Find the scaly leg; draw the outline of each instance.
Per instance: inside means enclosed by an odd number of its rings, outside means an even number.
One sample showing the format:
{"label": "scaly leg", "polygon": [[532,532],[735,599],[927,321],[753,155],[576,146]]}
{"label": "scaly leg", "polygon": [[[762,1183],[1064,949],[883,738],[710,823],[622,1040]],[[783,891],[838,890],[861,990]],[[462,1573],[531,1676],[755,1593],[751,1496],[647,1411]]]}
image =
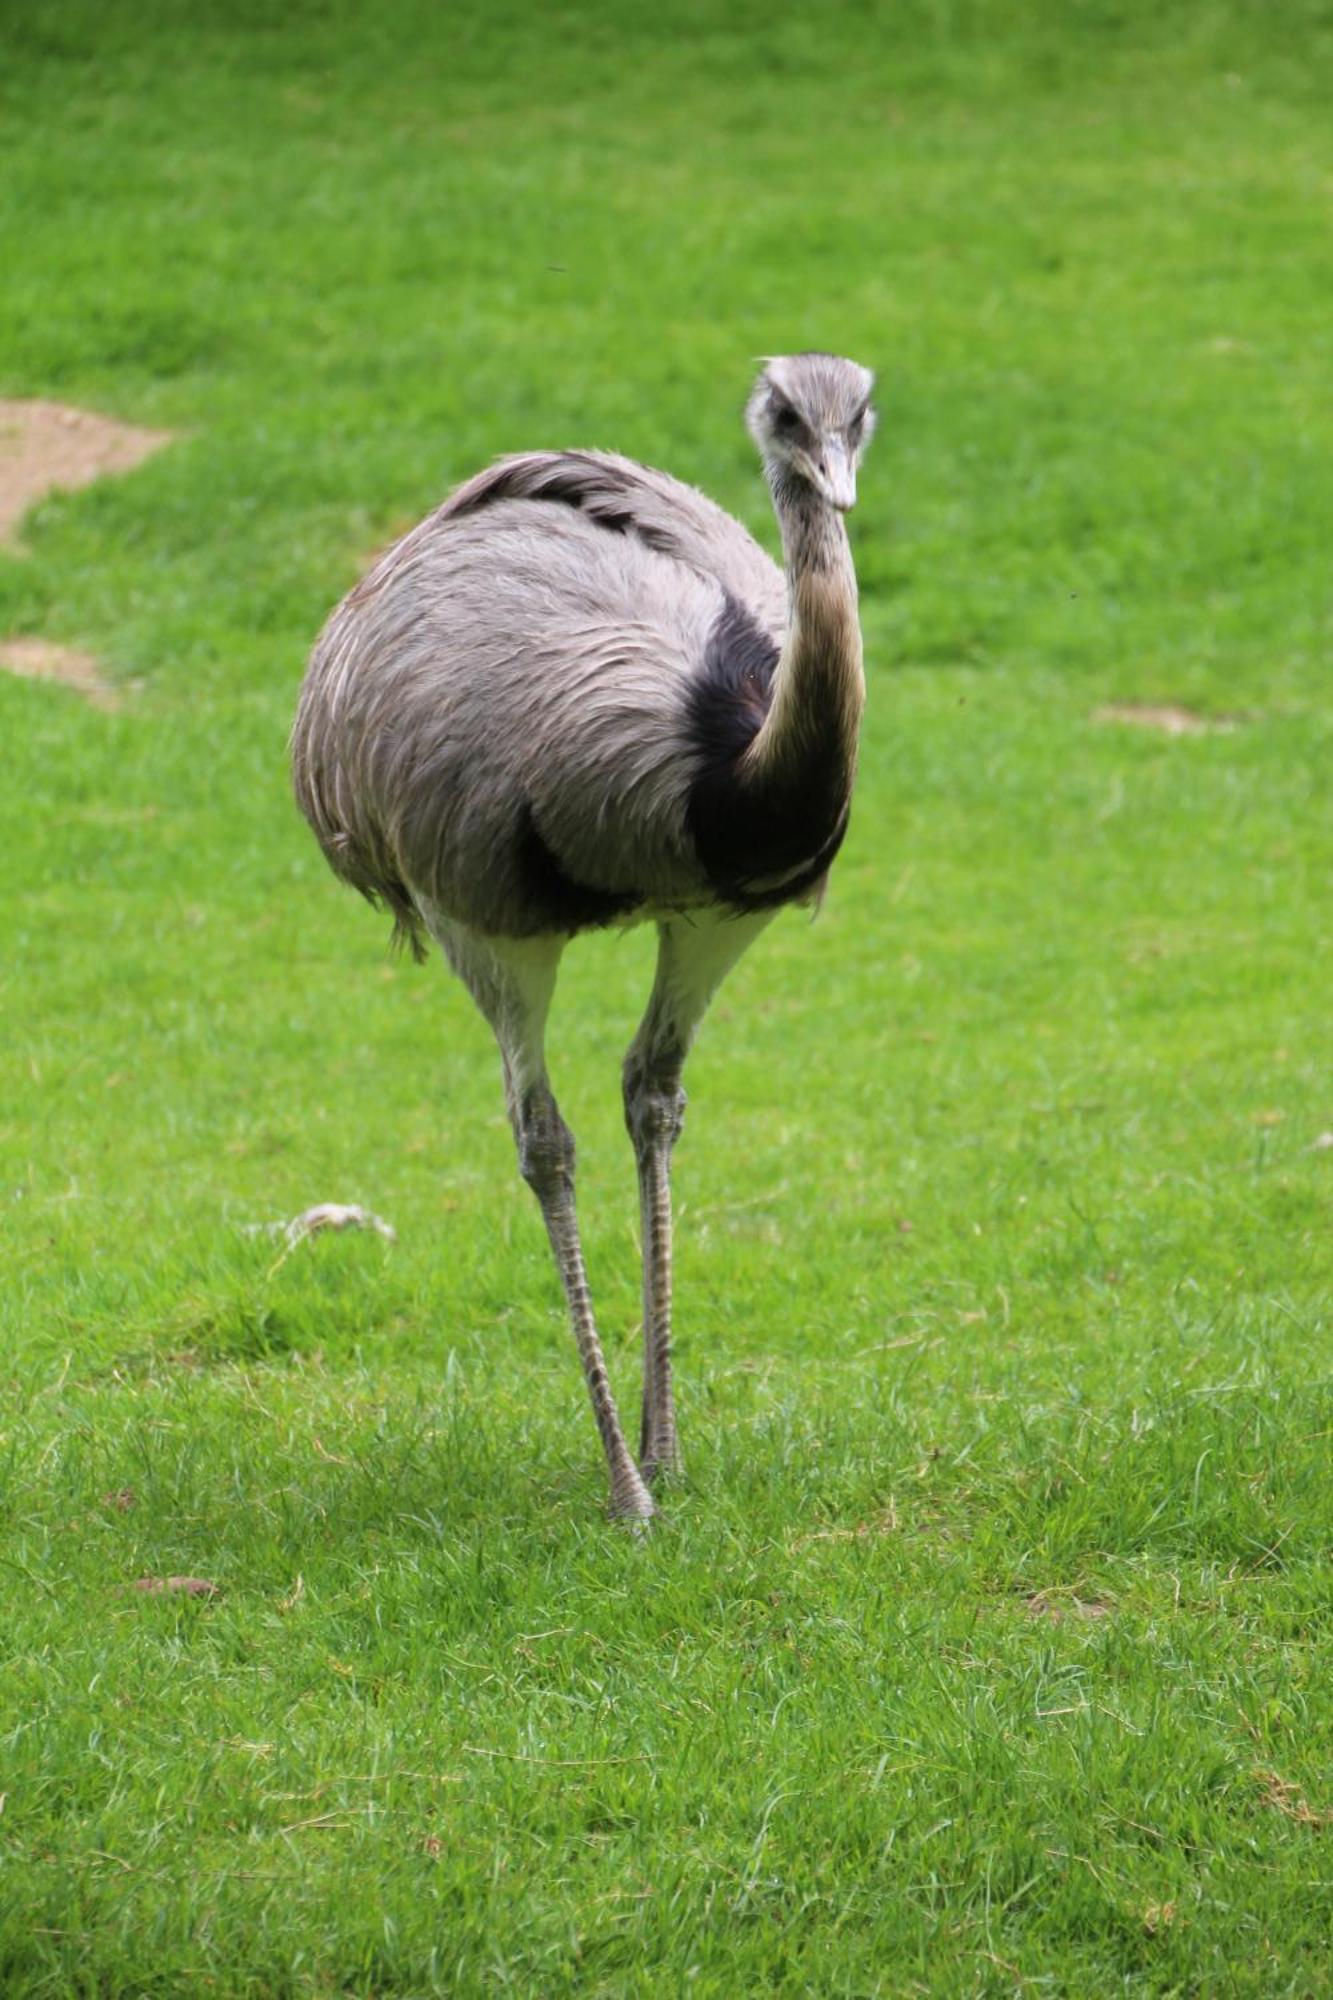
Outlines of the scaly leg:
{"label": "scaly leg", "polygon": [[565,939],[499,940],[478,938],[457,925],[440,922],[434,927],[450,961],[494,1029],[501,1052],[507,1104],[517,1143],[521,1173],[537,1197],[558,1268],[610,1476],[612,1513],[634,1519],[650,1519],[655,1509],[624,1438],[594,1320],[579,1236],[574,1195],[575,1146],[549,1086],[545,1065],[543,1033]]}
{"label": "scaly leg", "polygon": [[679,1452],[672,1379],[671,1339],[672,1269],[671,1156],[681,1129],[686,1098],[680,1081],[684,1060],[709,1001],[726,974],[767,923],[771,912],[732,918],[708,912],[661,921],[656,977],[646,1014],[625,1061],[623,1081],[626,1124],[636,1152],[642,1228],[644,1377],[639,1470],[650,1483],[662,1468],[678,1469]]}

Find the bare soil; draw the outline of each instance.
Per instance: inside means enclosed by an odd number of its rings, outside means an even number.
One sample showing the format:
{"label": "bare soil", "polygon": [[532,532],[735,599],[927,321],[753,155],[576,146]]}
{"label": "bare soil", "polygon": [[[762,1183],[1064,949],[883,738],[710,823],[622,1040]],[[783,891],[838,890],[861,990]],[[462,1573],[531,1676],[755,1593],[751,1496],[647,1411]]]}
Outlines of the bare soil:
{"label": "bare soil", "polygon": [[0,545],[16,546],[18,527],[30,507],[53,490],[75,490],[107,475],[128,472],[172,441],[172,433],[124,424],[91,411],[44,400],[0,400]]}
{"label": "bare soil", "polygon": [[37,638],[15,638],[0,642],[0,669],[21,677],[53,681],[75,689],[96,707],[111,710],[121,706],[121,692],[102,677],[97,660],[91,654]]}
{"label": "bare soil", "polygon": [[[131,470],[172,440],[172,433],[124,424],[94,412],[46,400],[0,400],[0,546],[22,553],[16,532],[29,509],[53,490],[75,490],[103,477]],[[119,692],[104,680],[93,655],[42,639],[17,637],[0,641],[0,669],[23,677],[54,681],[73,688],[98,707],[111,710],[119,705]]]}
{"label": "bare soil", "polygon": [[1122,725],[1150,729],[1171,736],[1198,735],[1212,733],[1231,733],[1237,728],[1237,718],[1224,716],[1208,717],[1179,705],[1159,705],[1135,703],[1116,703],[1102,706],[1095,710],[1092,718],[1095,723],[1106,725]]}

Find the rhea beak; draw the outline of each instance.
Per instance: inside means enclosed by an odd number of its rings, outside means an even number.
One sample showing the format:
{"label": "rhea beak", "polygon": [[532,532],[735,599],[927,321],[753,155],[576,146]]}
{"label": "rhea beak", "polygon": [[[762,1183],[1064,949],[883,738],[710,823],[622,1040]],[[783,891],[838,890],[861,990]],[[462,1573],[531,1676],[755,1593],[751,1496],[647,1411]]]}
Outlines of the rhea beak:
{"label": "rhea beak", "polygon": [[826,440],[817,462],[817,483],[825,498],[840,511],[846,511],[854,506],[856,499],[856,465],[845,441],[834,436]]}

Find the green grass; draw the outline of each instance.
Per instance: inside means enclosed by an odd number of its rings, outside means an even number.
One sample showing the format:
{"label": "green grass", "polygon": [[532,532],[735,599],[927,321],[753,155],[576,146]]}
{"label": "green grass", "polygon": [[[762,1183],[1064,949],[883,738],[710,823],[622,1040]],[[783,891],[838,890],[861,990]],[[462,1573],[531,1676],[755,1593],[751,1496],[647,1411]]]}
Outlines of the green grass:
{"label": "green grass", "polygon": [[[0,394],[59,396],[182,433],[134,476],[42,504],[0,570],[0,628],[84,644],[145,689],[112,715],[33,683],[0,684],[4,1039],[0,1052],[0,1986],[7,1995],[1202,1993],[1327,1992],[1333,1889],[1331,1196],[1330,863],[1332,10],[1305,3],[757,6],[209,7],[50,2],[5,14],[0,80]],[[283,740],[308,643],[370,552],[492,453],[538,442],[602,442],[670,466],[772,534],[739,411],[756,354],[815,344],[877,364],[883,414],[855,520],[871,684],[859,804],[823,918],[784,917],[726,988],[696,1054],[678,1171],[680,1370],[687,1477],[646,1543],[604,1521],[600,1457],[532,1201],[516,1176],[488,1034],[443,973],[387,961],[383,925],[333,883],[287,797]],[[554,1078],[579,1139],[586,1245],[621,1403],[635,1402],[636,1210],[617,1069],[648,983],[649,941],[638,933],[571,952],[553,1023]],[[400,1238],[323,1237],[285,1256],[245,1227],[324,1199],[365,1200]],[[1110,700],[1182,701],[1236,728],[1177,741],[1091,721]],[[209,1578],[209,1600],[134,1594],[136,1577]]]}

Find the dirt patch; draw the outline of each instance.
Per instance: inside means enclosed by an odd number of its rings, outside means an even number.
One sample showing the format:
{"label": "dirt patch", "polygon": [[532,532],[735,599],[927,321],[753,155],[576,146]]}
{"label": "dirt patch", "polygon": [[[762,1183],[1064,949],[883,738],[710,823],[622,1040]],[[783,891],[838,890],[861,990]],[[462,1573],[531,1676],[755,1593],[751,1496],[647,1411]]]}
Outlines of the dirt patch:
{"label": "dirt patch", "polygon": [[210,1580],[186,1576],[144,1577],[136,1580],[126,1587],[147,1594],[174,1594],[179,1593],[195,1597],[212,1597],[218,1593],[218,1586]]}
{"label": "dirt patch", "polygon": [[1094,1598],[1084,1599],[1066,1591],[1043,1590],[1028,1596],[1025,1600],[1027,1612],[1034,1617],[1042,1617],[1057,1623],[1070,1618],[1081,1620],[1097,1620],[1111,1615],[1112,1607],[1106,1600]]}
{"label": "dirt patch", "polygon": [[121,692],[102,678],[98,663],[92,655],[36,638],[18,638],[0,642],[0,669],[21,677],[51,681],[74,689],[93,705],[104,710],[113,710],[121,706]]}
{"label": "dirt patch", "polygon": [[173,440],[173,433],[124,424],[91,411],[42,400],[0,400],[0,545],[17,546],[16,531],[27,510],[53,490],[74,490],[109,475],[130,471]]}
{"label": "dirt patch", "polygon": [[1161,705],[1129,703],[1103,705],[1093,712],[1092,720],[1099,725],[1121,725],[1153,730],[1173,737],[1235,732],[1240,718],[1228,716],[1208,717],[1179,705]]}
{"label": "dirt patch", "polygon": [[1251,1775],[1260,1789],[1260,1803],[1278,1811],[1288,1818],[1305,1825],[1319,1828],[1333,1823],[1333,1810],[1316,1810],[1311,1807],[1298,1786],[1268,1769],[1256,1769]]}

